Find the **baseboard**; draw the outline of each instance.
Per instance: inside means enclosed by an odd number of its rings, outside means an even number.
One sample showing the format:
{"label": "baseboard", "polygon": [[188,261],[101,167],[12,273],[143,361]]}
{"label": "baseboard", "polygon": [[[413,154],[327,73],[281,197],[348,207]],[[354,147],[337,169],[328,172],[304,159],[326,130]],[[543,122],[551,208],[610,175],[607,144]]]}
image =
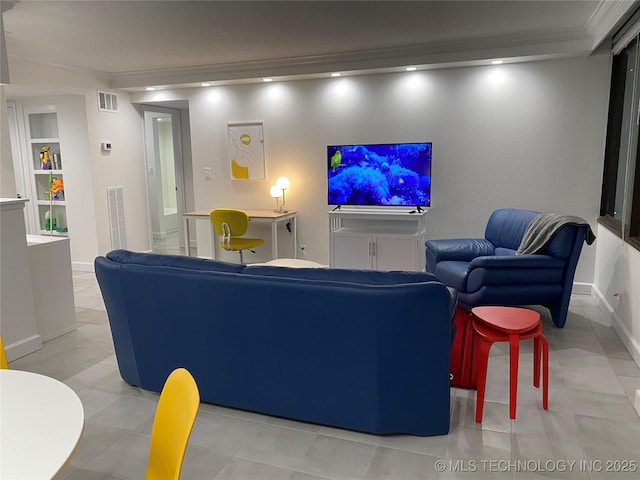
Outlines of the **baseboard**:
{"label": "baseboard", "polygon": [[76,330],[77,328],[74,322],[74,326],[66,328],[58,331],[54,333],[49,334],[45,336],[43,334],[42,338],[42,342],[46,342],[53,339],[71,332]]}
{"label": "baseboard", "polygon": [[5,346],[5,351],[7,359],[10,362],[34,352],[42,348],[42,338],[37,334],[30,337],[25,338],[17,342]]}
{"label": "baseboard", "polygon": [[609,321],[632,357],[637,365],[640,365],[640,343],[636,340],[623,323],[613,308],[608,302],[600,290],[593,284],[592,291],[592,295],[598,307]]}
{"label": "baseboard", "polygon": [[72,270],[77,271],[90,272],[94,272],[94,267],[93,263],[85,262],[72,262]]}
{"label": "baseboard", "polygon": [[578,282],[574,282],[572,288],[572,294],[583,295],[591,295],[592,291],[593,284],[591,283]]}

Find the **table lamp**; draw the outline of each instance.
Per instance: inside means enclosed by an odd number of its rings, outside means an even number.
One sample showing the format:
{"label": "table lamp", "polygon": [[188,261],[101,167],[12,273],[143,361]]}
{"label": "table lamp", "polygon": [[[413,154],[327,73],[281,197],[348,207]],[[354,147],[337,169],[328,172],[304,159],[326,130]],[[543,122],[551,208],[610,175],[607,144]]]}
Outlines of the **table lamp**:
{"label": "table lamp", "polygon": [[[283,210],[285,203],[285,191],[290,187],[290,182],[288,178],[283,176],[278,178],[275,185],[270,188],[270,195],[275,199],[277,208],[276,212],[287,213],[287,210]],[[280,204],[280,197],[282,200]]]}

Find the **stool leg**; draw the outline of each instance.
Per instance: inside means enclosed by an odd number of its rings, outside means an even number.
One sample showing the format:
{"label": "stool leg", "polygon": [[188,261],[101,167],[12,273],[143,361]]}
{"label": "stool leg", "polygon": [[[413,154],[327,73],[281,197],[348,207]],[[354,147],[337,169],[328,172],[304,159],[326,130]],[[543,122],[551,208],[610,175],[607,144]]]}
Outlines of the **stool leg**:
{"label": "stool leg", "polygon": [[534,387],[539,388],[540,386],[540,367],[542,346],[539,337],[534,337],[533,358],[533,383]]}
{"label": "stool leg", "polygon": [[543,376],[543,408],[548,411],[548,380],[549,375],[548,371],[549,363],[549,347],[546,338],[542,335],[539,336],[542,350]]}
{"label": "stool leg", "polygon": [[477,348],[474,353],[476,370],[476,375],[475,377],[477,389],[476,410],[476,423],[481,423],[482,421],[484,398],[485,394],[486,380],[488,361],[489,351],[493,342],[487,341],[481,338],[477,334],[475,344]]}
{"label": "stool leg", "polygon": [[478,355],[476,354],[480,347],[480,343],[482,340],[477,334],[474,329],[473,331],[471,354],[470,377],[470,381],[473,386],[477,388],[477,382],[478,370],[477,359]]}
{"label": "stool leg", "polygon": [[510,419],[516,419],[516,403],[517,393],[518,373],[519,351],[519,334],[509,334],[510,348]]}

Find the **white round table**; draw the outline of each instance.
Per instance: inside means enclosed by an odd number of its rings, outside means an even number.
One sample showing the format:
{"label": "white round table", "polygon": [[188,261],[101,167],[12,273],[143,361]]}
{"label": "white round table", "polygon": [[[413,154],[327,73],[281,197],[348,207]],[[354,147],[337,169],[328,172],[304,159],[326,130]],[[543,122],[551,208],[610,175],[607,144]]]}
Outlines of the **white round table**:
{"label": "white round table", "polygon": [[52,378],[29,372],[6,369],[0,369],[0,478],[13,480],[24,479],[51,479],[66,465],[75,451],[84,428],[84,411],[81,401],[73,390],[66,385]]}

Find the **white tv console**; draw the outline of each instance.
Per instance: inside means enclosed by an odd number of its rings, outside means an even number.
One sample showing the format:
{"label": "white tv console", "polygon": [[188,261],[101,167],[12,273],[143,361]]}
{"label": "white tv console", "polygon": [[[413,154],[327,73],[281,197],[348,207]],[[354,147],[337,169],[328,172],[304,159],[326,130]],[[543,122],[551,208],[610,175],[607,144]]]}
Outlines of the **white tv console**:
{"label": "white tv console", "polygon": [[334,268],[344,268],[382,270],[424,271],[425,267],[426,210],[418,211],[414,208],[398,209],[373,209],[347,208],[343,207],[329,212],[330,222],[330,266]]}

